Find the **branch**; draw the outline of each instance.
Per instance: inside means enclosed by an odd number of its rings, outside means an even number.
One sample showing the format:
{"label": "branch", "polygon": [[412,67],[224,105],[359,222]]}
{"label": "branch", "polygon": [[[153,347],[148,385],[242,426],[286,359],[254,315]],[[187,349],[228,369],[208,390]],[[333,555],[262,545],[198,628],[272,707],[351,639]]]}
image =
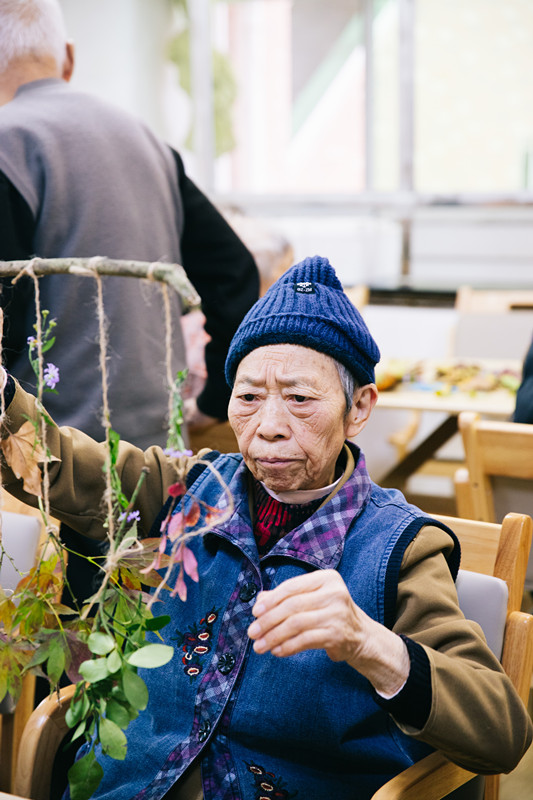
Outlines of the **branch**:
{"label": "branch", "polygon": [[62,258],[46,259],[36,258],[26,261],[0,261],[0,277],[15,276],[15,280],[26,272],[32,271],[37,276],[60,274],[69,274],[79,276],[90,276],[94,274],[138,278],[157,281],[168,285],[176,291],[183,299],[185,308],[194,308],[200,306],[200,297],[190,282],[182,266],[177,264],[108,259],[103,257],[91,258]]}

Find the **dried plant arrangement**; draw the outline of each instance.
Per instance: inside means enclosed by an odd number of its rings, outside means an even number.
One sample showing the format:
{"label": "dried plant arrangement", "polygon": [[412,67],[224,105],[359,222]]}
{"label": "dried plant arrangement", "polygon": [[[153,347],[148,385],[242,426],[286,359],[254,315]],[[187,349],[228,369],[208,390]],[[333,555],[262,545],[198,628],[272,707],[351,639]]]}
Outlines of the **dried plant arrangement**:
{"label": "dried plant arrangement", "polygon": [[[229,491],[210,460],[191,459],[183,438],[183,407],[181,391],[185,373],[171,374],[172,332],[168,291],[178,291],[186,307],[199,304],[196,293],[179,265],[120,262],[97,258],[40,260],[0,264],[0,275],[29,276],[35,284],[36,323],[34,333],[28,339],[28,353],[37,381],[36,416],[2,438],[0,445],[4,461],[23,483],[25,492],[35,497],[45,531],[45,545],[35,567],[22,576],[12,595],[0,586],[0,699],[9,693],[16,702],[24,675],[30,672],[46,677],[55,693],[64,672],[77,687],[66,718],[75,740],[88,743],[87,752],[69,769],[71,800],[88,800],[101,781],[104,772],[96,757],[95,748],[100,745],[104,753],[117,760],[126,756],[128,724],[148,706],[148,689],[137,669],[164,667],[174,656],[174,647],[152,641],[171,618],[154,614],[154,605],[164,591],[187,602],[187,580],[199,581],[196,559],[187,544],[191,537],[203,535],[233,512],[230,494],[224,512],[198,502],[187,490],[187,475],[193,463],[200,463],[215,473],[224,492]],[[61,600],[66,581],[67,552],[50,509],[49,468],[54,459],[47,442],[49,428],[54,424],[46,411],[45,393],[60,391],[60,372],[52,360],[56,323],[39,303],[39,276],[58,272],[91,277],[96,285],[96,306],[100,335],[100,364],[106,449],[104,506],[107,552],[104,559],[87,559],[97,564],[100,574],[98,591],[80,607],[66,606]],[[135,510],[136,497],[146,477],[144,468],[139,474],[136,488],[129,497],[123,491],[117,465],[120,437],[112,428],[107,399],[107,363],[103,274],[160,281],[165,320],[169,401],[166,457],[172,461],[174,481],[168,488],[167,510],[156,536],[142,539],[139,534],[139,512]],[[0,543],[0,559],[10,558]],[[2,397],[2,422],[7,411]]]}

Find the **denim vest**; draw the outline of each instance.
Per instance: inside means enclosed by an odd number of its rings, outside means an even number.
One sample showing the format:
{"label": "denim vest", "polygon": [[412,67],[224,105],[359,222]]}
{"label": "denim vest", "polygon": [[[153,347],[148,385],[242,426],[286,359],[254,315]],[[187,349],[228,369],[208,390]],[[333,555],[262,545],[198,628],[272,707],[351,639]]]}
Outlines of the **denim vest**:
{"label": "denim vest", "polygon": [[[164,670],[138,670],[149,687],[150,705],[128,728],[128,753],[124,762],[97,755],[106,775],[94,797],[103,800],[154,800],[162,797],[198,755],[201,760],[205,800],[259,800],[263,798],[325,798],[366,800],[389,778],[432,750],[400,731],[391,716],[377,705],[370,682],[345,662],[333,663],[323,650],[311,650],[286,658],[255,654],[246,633],[257,591],[272,588],[288,578],[322,568],[335,568],[340,572],[355,602],[371,617],[390,627],[394,622],[398,574],[405,549],[425,523],[444,527],[426,517],[397,491],[381,489],[367,478],[359,506],[351,506],[351,477],[333,498],[259,560],[249,512],[247,473],[240,455],[222,455],[213,463],[231,490],[235,506],[230,518],[210,533],[189,542],[198,560],[199,584],[189,582],[187,602],[167,596],[155,613],[171,615],[172,622],[162,632],[166,643],[177,645],[178,653]],[[194,495],[209,505],[224,505],[219,480],[206,468],[191,488]],[[449,569],[455,574],[458,564],[458,550],[456,546]]]}

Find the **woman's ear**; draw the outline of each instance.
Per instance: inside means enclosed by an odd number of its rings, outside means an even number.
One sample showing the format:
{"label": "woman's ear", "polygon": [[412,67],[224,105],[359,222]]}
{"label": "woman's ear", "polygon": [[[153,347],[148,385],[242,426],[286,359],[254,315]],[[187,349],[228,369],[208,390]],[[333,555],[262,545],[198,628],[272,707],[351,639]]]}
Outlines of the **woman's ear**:
{"label": "woman's ear", "polygon": [[378,391],[376,385],[372,383],[358,388],[354,393],[354,398],[352,407],[347,415],[345,423],[345,438],[352,438],[359,434],[365,426],[377,401],[378,395]]}

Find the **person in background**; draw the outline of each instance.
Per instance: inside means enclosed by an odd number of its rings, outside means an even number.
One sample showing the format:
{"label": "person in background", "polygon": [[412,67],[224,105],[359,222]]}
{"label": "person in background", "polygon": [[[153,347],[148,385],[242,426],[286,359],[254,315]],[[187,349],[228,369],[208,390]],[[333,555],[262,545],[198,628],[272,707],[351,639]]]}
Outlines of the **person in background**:
{"label": "person in background", "polygon": [[[186,175],[181,157],[138,120],[97,97],[76,91],[68,85],[74,69],[74,46],[68,39],[58,0],[0,0],[0,261],[27,259],[35,255],[46,258],[104,256],[109,258],[181,263],[200,296],[209,340],[205,353],[207,378],[199,397],[187,400],[186,417],[191,430],[226,419],[229,391],[224,378],[224,360],[234,331],[259,294],[259,275],[253,256],[218,211]],[[104,278],[104,303],[108,324],[108,370],[111,423],[120,436],[142,447],[165,444],[168,403],[165,364],[165,333],[161,289],[155,283],[116,277]],[[98,329],[93,281],[81,277],[53,276],[40,279],[40,304],[56,322],[56,343],[46,357],[59,371],[58,393],[46,395],[49,411],[59,424],[75,426],[98,440],[103,438]],[[28,276],[12,285],[11,278],[3,279],[0,302],[4,310],[3,363],[26,388],[36,385],[26,342],[35,332],[34,284]],[[179,297],[171,291],[173,375],[186,366]],[[92,576],[87,575],[86,588],[79,597],[92,593]],[[83,567],[73,554],[68,571]],[[63,527],[63,539],[70,544],[68,528]],[[86,554],[98,555],[87,542]]]}
{"label": "person in background", "polygon": [[[406,501],[398,490],[381,488],[370,479],[363,454],[353,440],[366,426],[378,397],[374,376],[380,352],[361,315],[348,299],[329,261],[316,255],[290,268],[249,311],[233,338],[226,362],[226,378],[232,389],[228,415],[241,452],[211,455],[213,472],[197,459],[189,473],[189,491],[174,511],[177,521],[197,502],[208,515],[225,508],[229,514],[210,531],[187,540],[197,562],[199,582],[188,581],[186,602],[162,593],[157,613],[171,617],[168,625],[148,638],[176,646],[178,651],[163,670],[142,670],[149,692],[149,705],[129,725],[127,756],[119,762],[97,752],[105,773],[94,800],[181,800],[276,797],[368,800],[388,779],[436,748],[465,768],[484,773],[513,770],[531,742],[533,725],[525,708],[477,625],[461,614],[454,584],[461,552],[453,531]],[[79,532],[97,537],[104,536],[99,503],[105,447],[72,430],[51,427],[46,442],[58,460],[49,465],[50,499],[54,515],[69,518]],[[142,468],[150,468],[135,502],[141,536],[159,531],[170,506],[160,509],[175,478],[173,459],[156,447],[143,451],[125,444],[117,464],[124,492],[130,496]],[[6,408],[3,435],[16,432],[26,418],[36,419],[35,400],[8,377],[4,390]],[[2,476],[7,490],[30,501],[12,471],[4,463]],[[230,511],[225,486],[234,500]]]}
{"label": "person in background", "polygon": [[513,418],[513,422],[533,424],[533,341],[532,341],[526,354],[523,364],[523,368],[521,382],[517,392],[515,407]]}
{"label": "person in background", "polygon": [[[73,90],[68,84],[74,69],[74,47],[67,38],[58,0],[0,0],[0,259],[104,256],[109,258],[181,263],[200,295],[210,341],[206,351],[207,381],[199,397],[188,402],[187,419],[193,427],[226,418],[228,394],[222,369],[229,342],[244,314],[258,297],[259,278],[253,256],[217,210],[186,175],[180,155],[155,136],[141,121],[96,97]],[[106,314],[109,321],[109,393],[113,427],[123,436],[143,447],[165,443],[167,406],[163,318],[160,288],[133,279],[107,278],[104,285]],[[57,320],[57,342],[48,357],[58,368],[64,391],[49,397],[49,408],[60,423],[75,425],[97,439],[103,436],[101,420],[102,397],[98,369],[98,334],[92,285],[86,278],[55,276],[40,280],[41,305]],[[35,385],[27,354],[27,337],[34,333],[33,283],[26,277],[11,288],[11,279],[3,280],[2,304],[7,315],[3,341],[5,366],[27,386]],[[186,364],[180,324],[180,302],[177,296],[171,298],[174,340],[174,374]]]}

